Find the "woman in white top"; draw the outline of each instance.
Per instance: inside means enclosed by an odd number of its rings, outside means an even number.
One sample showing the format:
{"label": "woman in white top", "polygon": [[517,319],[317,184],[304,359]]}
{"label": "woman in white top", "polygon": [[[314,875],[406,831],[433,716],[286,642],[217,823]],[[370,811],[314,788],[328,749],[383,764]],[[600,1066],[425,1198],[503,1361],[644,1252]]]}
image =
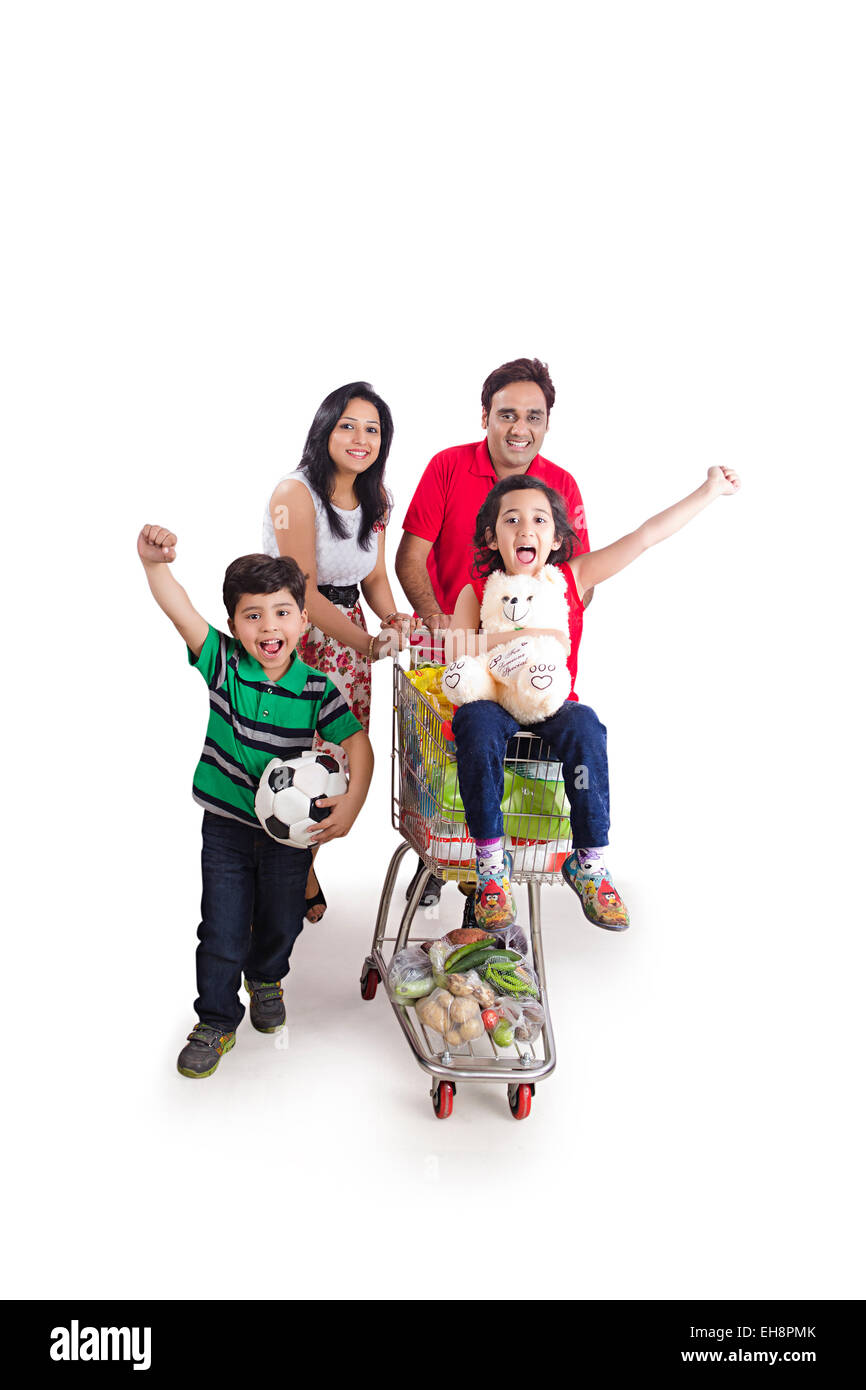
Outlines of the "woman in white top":
{"label": "woman in white top", "polygon": [[[394,430],[389,407],[366,382],[353,382],[330,393],[319,407],[307,437],[299,467],[276,487],[264,517],[263,550],[270,555],[291,555],[308,577],[306,604],[310,625],[297,646],[302,661],[327,675],[340,690],[366,732],[370,724],[370,663],[393,648],[396,629],[402,643],[414,623],[410,614],[397,611],[385,565],[385,528],[391,501],[384,484],[384,472]],[[306,886],[307,919],[319,921],[327,906],[312,866]],[[359,591],[387,631],[370,638],[359,600]]]}

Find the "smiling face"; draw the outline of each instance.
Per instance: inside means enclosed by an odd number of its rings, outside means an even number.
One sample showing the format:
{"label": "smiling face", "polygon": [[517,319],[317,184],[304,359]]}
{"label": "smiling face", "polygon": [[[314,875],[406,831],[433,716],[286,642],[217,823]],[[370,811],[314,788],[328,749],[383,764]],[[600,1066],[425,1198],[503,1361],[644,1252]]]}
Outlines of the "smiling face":
{"label": "smiling face", "polygon": [[381,429],[379,412],[372,403],[361,398],[351,398],[328,439],[328,453],[340,475],[353,477],[363,472],[373,464],[378,457],[381,444]]}
{"label": "smiling face", "polygon": [[489,454],[497,477],[502,478],[512,474],[524,473],[538,453],[548,428],[547,406],[541,387],[534,382],[519,381],[510,383],[495,393],[491,399],[489,411],[482,411],[482,424],[486,431]]}
{"label": "smiling face", "polygon": [[533,488],[505,493],[501,499],[495,534],[488,539],[489,548],[500,552],[506,573],[536,575],[546,563],[551,552],[559,547],[562,539],[556,534],[551,506],[545,493]]}
{"label": "smiling face", "polygon": [[233,620],[229,620],[229,629],[250,656],[259,662],[269,679],[278,681],[287,671],[300,636],[307,622],[306,609],[301,610],[287,588],[270,594],[242,594],[237,604]]}

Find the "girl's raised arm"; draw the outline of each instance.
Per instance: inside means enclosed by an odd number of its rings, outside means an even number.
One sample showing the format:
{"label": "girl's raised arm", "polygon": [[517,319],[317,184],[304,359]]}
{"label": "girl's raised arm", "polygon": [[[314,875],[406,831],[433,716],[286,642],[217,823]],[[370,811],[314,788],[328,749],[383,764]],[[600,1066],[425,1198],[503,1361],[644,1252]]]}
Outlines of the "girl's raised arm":
{"label": "girl's raised arm", "polygon": [[638,529],[606,547],[576,556],[569,561],[580,595],[627,567],[646,550],[674,534],[719,496],[733,494],[740,489],[740,478],[733,469],[715,466],[709,469],[707,480],[690,495],[646,521]]}

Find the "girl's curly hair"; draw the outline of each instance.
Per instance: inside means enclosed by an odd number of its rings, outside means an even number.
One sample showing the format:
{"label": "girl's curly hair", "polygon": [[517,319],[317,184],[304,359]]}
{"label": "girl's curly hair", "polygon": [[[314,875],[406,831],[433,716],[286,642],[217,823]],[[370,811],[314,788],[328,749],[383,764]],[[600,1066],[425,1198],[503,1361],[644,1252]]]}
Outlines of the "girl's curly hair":
{"label": "girl's curly hair", "polygon": [[489,549],[488,538],[494,534],[504,496],[517,491],[535,490],[544,493],[550,503],[555,533],[560,539],[560,546],[548,556],[547,563],[554,565],[565,562],[573,555],[578,539],[569,519],[565,502],[560,493],[537,478],[524,474],[511,479],[501,479],[492,488],[478,514],[473,539],[475,553],[471,572],[477,577],[486,579],[492,573],[505,570],[500,551]]}

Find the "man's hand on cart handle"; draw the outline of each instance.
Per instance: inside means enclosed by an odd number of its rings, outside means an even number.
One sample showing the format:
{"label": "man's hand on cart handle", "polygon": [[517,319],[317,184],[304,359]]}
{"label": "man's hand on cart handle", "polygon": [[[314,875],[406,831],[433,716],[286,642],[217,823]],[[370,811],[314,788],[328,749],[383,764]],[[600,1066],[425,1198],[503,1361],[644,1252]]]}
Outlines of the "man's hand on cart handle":
{"label": "man's hand on cart handle", "polygon": [[438,611],[433,611],[423,616],[421,621],[422,625],[432,632],[445,631],[449,629],[452,621],[451,615]]}

